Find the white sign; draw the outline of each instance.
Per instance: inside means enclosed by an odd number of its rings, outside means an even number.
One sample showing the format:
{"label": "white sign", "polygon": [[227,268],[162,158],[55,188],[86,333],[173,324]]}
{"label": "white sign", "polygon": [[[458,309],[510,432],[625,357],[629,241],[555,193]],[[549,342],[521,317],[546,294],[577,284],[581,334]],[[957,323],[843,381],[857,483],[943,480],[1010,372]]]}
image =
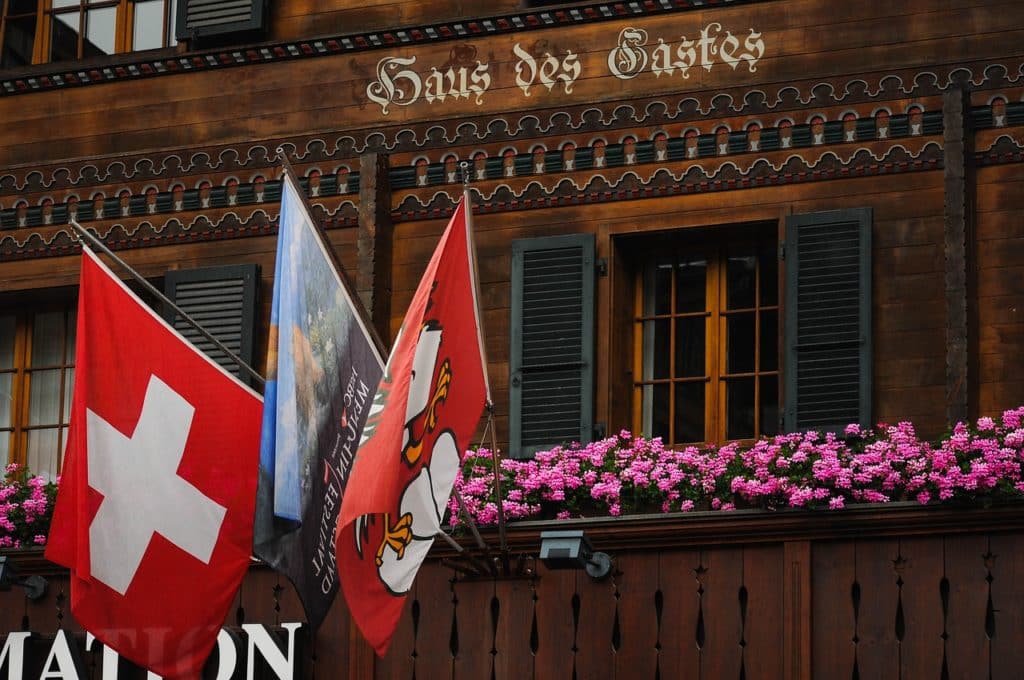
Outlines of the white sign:
{"label": "white sign", "polygon": [[468,99],[475,96],[477,106],[482,104],[484,94],[490,86],[491,78],[488,72],[488,65],[477,61],[476,67],[471,69],[465,66],[450,67],[442,72],[433,66],[428,73],[421,74],[409,68],[415,64],[416,56],[406,58],[400,57],[385,57],[377,63],[377,79],[369,84],[366,91],[368,98],[381,106],[383,115],[387,115],[390,105],[409,106],[422,99],[430,103],[443,102],[447,99]]}
{"label": "white sign", "polygon": [[[297,676],[295,634],[304,624],[295,622],[280,624],[287,634],[286,648],[282,650],[264,625],[258,624],[245,624],[241,627],[245,637],[244,641],[236,634],[226,629],[221,630],[217,639],[217,667],[204,669],[215,671],[215,680],[227,680],[234,676],[239,666],[239,657],[242,656],[247,680],[254,680],[258,658],[279,680],[294,680]],[[81,664],[76,662],[75,643],[64,630],[58,630],[48,648],[39,679],[68,680],[81,680]],[[26,655],[26,643],[33,634],[29,632],[10,632],[0,650],[0,680],[37,680],[27,674],[27,669],[38,667],[38,660]],[[113,649],[102,647],[101,680],[118,680],[120,658]],[[92,650],[96,642],[94,636],[86,633],[84,651]],[[147,680],[161,680],[160,676],[148,671]]]}
{"label": "white sign", "polygon": [[609,69],[614,76],[624,80],[634,78],[649,69],[657,77],[674,74],[677,70],[682,78],[688,78],[690,67],[699,66],[710,72],[718,59],[727,64],[734,70],[744,61],[750,72],[755,72],[757,63],[765,53],[765,45],[761,35],[752,28],[742,42],[728,30],[724,31],[721,24],[714,22],[701,29],[699,36],[693,41],[682,35],[678,43],[672,44],[659,37],[654,45],[648,47],[648,33],[645,29],[626,27],[620,33],[617,46],[609,52],[607,62]]}
{"label": "white sign", "polygon": [[[685,36],[669,40],[659,37],[652,43],[646,29],[630,27],[620,30],[616,46],[607,53],[606,61],[609,73],[620,80],[630,80],[648,71],[656,77],[678,75],[684,79],[689,78],[691,69],[696,67],[711,71],[716,63],[725,63],[734,71],[743,66],[753,74],[766,51],[762,34],[751,28],[745,36],[737,36],[716,21],[705,26],[691,40]],[[432,104],[449,100],[472,99],[480,106],[492,83],[490,64],[477,61],[475,67],[465,66],[432,67],[423,73],[415,69],[417,57],[388,56],[378,60],[376,79],[368,84],[366,93],[369,100],[379,105],[384,116],[389,115],[392,106],[410,106],[420,101]],[[549,52],[533,54],[517,42],[512,49],[515,83],[525,97],[531,97],[534,87],[543,87],[549,92],[572,94],[576,82],[582,77],[584,67],[578,54],[569,49],[557,54]]]}

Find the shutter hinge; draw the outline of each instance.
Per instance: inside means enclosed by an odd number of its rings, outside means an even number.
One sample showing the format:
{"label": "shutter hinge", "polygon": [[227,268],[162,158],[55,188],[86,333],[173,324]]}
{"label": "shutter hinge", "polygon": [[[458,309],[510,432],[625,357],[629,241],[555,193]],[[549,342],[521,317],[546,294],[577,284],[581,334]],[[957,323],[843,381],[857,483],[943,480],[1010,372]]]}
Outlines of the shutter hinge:
{"label": "shutter hinge", "polygon": [[595,270],[598,276],[608,276],[608,263],[607,258],[599,258],[595,260]]}
{"label": "shutter hinge", "polygon": [[778,248],[778,258],[781,260],[785,260],[785,242],[780,242]]}
{"label": "shutter hinge", "polygon": [[786,434],[785,423],[785,417],[784,413],[780,411],[778,415],[778,430],[777,430],[779,434]]}

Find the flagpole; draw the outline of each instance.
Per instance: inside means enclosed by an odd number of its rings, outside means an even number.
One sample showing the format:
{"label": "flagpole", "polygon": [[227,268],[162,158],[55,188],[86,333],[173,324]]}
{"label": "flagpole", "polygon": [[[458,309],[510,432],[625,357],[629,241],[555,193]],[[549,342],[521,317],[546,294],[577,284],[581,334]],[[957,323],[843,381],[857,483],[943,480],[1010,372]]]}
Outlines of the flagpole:
{"label": "flagpole", "polygon": [[69,223],[77,235],[125,269],[145,290],[171,309],[207,340],[213,343],[223,354],[247,373],[261,385],[265,384],[265,379],[261,375],[204,328],[188,314],[155,287],[133,268],[108,248],[104,243],[74,220],[70,218]]}
{"label": "flagpole", "polygon": [[476,254],[475,239],[472,216],[472,200],[470,192],[470,170],[468,161],[462,161],[463,181],[463,199],[465,206],[468,245],[467,249],[472,262],[474,309],[476,315],[478,343],[486,392],[486,408],[488,415],[488,424],[491,435],[491,450],[499,534],[500,552],[505,572],[508,573],[510,567],[508,554],[505,516],[503,508],[503,496],[501,484],[500,455],[497,449],[494,420],[494,405],[490,389],[488,374],[488,363],[483,336],[482,317],[479,300],[479,270]]}
{"label": "flagpole", "polygon": [[302,189],[298,179],[298,175],[288,159],[284,145],[277,147],[277,158],[281,163],[283,174],[290,177],[294,183],[296,191],[302,202],[325,251],[333,264],[343,287],[353,303],[353,308],[359,316],[360,321],[372,339],[382,360],[386,360],[388,350],[367,312],[361,299],[352,288],[345,274],[345,270],[332,247],[325,231],[318,221],[313,218],[312,206],[306,194]]}

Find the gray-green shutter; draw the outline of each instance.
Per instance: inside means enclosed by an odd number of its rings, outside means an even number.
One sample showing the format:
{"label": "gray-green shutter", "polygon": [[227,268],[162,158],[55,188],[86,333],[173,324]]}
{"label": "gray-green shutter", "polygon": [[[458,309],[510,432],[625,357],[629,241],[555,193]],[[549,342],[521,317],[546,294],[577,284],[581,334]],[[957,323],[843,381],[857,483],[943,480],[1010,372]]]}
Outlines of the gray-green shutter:
{"label": "gray-green shutter", "polygon": [[871,239],[872,213],[870,207],[789,216],[786,223],[785,258],[785,424],[785,430],[841,431],[849,423],[870,426],[872,357],[871,346]]}
{"label": "gray-green shutter", "polygon": [[[258,264],[242,264],[166,272],[164,280],[166,295],[208,332],[249,365],[253,366],[253,353],[257,298],[260,270]],[[251,378],[211,342],[172,310],[165,310],[165,317],[185,338],[242,381],[251,384]]]}
{"label": "gray-green shutter", "polygon": [[513,241],[512,254],[511,349],[510,358],[510,449],[512,457],[526,457],[539,450],[570,441],[590,442],[593,430],[594,298],[594,237],[588,233]]}
{"label": "gray-green shutter", "polygon": [[178,0],[176,23],[176,36],[178,40],[183,40],[236,33],[264,31],[266,24],[267,0]]}

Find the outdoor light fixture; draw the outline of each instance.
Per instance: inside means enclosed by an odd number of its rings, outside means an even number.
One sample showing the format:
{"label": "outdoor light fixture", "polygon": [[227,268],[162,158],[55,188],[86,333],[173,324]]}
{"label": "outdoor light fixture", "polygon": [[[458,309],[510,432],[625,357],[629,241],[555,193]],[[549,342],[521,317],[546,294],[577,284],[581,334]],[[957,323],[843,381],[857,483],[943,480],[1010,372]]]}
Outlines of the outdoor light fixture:
{"label": "outdoor light fixture", "polygon": [[548,569],[585,569],[588,575],[595,579],[603,579],[611,573],[611,559],[606,553],[594,551],[583,530],[554,530],[541,532],[540,560]]}
{"label": "outdoor light fixture", "polygon": [[13,584],[22,587],[26,592],[26,596],[31,600],[38,600],[45,594],[47,586],[47,580],[39,575],[23,576],[18,575],[13,565],[6,556],[0,556],[0,591],[8,591]]}

